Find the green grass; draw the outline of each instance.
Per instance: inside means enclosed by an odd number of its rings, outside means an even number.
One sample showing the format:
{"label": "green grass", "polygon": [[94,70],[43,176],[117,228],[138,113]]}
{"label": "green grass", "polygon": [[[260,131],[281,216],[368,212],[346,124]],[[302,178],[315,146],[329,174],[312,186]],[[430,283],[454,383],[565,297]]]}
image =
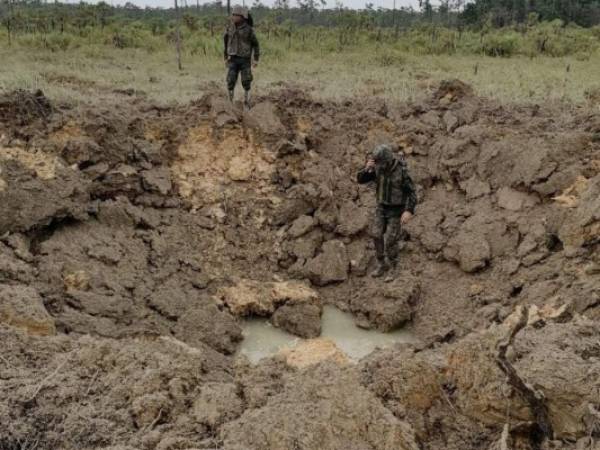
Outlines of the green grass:
{"label": "green grass", "polygon": [[[282,82],[306,89],[316,98],[337,99],[353,96],[375,96],[397,101],[416,100],[427,94],[427,88],[434,86],[442,79],[458,78],[472,85],[478,94],[511,103],[550,102],[584,103],[586,91],[600,90],[600,58],[596,53],[588,58],[564,57],[536,57],[514,56],[506,59],[475,55],[414,55],[390,46],[359,46],[347,49],[343,53],[294,50],[288,52],[284,42],[264,42],[265,54],[255,74],[255,90],[261,92],[280,87]],[[52,51],[18,44],[10,48],[0,43],[0,90],[8,91],[19,88],[42,90],[51,98],[73,102],[92,102],[99,97],[109,98],[116,95],[114,89],[134,89],[144,91],[151,100],[160,104],[184,103],[214,89],[215,84],[224,90],[225,69],[216,44],[212,41],[207,55],[197,50],[192,54],[189,47],[183,56],[184,71],[177,71],[174,51],[166,44],[153,51],[136,48],[117,49],[107,45],[90,43],[63,51]]]}

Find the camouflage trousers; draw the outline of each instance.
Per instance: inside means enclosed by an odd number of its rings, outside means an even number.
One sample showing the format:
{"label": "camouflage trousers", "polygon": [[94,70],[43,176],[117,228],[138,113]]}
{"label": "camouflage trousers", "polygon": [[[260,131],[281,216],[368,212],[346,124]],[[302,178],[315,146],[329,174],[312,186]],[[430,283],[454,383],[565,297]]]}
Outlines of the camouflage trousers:
{"label": "camouflage trousers", "polygon": [[371,226],[370,233],[374,241],[377,260],[384,263],[386,255],[391,264],[396,264],[399,253],[399,242],[402,237],[401,215],[398,211],[386,209],[387,208],[378,205]]}
{"label": "camouflage trousers", "polygon": [[228,63],[228,70],[226,79],[228,90],[230,91],[234,90],[239,74],[241,74],[241,83],[245,91],[250,90],[253,77],[251,67],[252,67],[250,58],[246,58],[235,56],[231,56]]}

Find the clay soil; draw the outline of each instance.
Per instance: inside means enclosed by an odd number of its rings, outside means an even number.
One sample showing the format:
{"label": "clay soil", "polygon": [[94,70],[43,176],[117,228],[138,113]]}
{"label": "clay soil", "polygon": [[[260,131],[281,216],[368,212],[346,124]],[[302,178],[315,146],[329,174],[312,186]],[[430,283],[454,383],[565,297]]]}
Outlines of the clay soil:
{"label": "clay soil", "polygon": [[[547,449],[600,450],[600,114],[582,107],[508,106],[474,96],[468,85],[449,80],[420,104],[392,104],[364,99],[320,103],[290,88],[257,99],[249,112],[225,102],[217,91],[183,107],[159,108],[125,92],[122,101],[89,107],[55,103],[40,92],[12,92],[0,98],[0,449],[158,449],[286,450]],[[418,212],[405,231],[401,261],[392,280],[374,280],[367,275],[374,264],[368,224],[374,205],[373,187],[356,185],[355,174],[374,145],[387,141],[404,153],[418,189]],[[420,343],[376,351],[360,361],[350,361],[329,343],[319,341],[321,309],[326,302],[354,314],[358,326],[388,331],[403,326],[412,331]],[[242,339],[241,322],[248,315],[265,315],[277,326],[314,341],[253,365],[236,353]]]}

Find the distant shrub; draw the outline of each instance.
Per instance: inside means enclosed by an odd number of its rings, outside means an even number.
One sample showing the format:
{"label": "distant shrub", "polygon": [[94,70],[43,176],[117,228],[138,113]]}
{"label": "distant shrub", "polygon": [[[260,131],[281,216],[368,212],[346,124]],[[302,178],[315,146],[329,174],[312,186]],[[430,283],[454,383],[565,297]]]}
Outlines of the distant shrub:
{"label": "distant shrub", "polygon": [[44,48],[44,44],[42,40],[37,36],[32,34],[25,34],[19,36],[18,39],[19,44],[23,46],[23,47],[36,48]]}
{"label": "distant shrub", "polygon": [[144,49],[148,51],[156,51],[160,46],[160,38],[154,36],[150,30],[137,27],[125,27],[115,30],[106,37],[104,41],[105,44],[120,49],[133,48],[140,49]]}
{"label": "distant shrub", "polygon": [[486,36],[485,37],[481,45],[481,50],[485,55],[495,57],[508,57],[514,55],[518,50],[520,37],[519,34],[513,31],[508,31],[506,32],[495,32]]}
{"label": "distant shrub", "polygon": [[45,44],[46,48],[52,51],[65,51],[71,48],[78,46],[77,42],[72,35],[64,33],[55,33],[48,34],[45,38]]}

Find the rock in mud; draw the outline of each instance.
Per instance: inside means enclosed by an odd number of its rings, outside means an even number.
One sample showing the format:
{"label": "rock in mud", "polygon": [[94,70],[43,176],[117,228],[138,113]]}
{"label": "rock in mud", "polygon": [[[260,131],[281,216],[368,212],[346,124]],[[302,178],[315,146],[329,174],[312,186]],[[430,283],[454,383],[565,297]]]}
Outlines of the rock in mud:
{"label": "rock in mud", "polygon": [[267,291],[263,283],[251,280],[239,280],[235,286],[220,289],[218,296],[225,304],[235,316],[248,316],[252,315],[267,316],[273,313],[275,309],[273,302]]}
{"label": "rock in mud", "polygon": [[517,191],[508,187],[503,187],[498,191],[497,196],[498,206],[499,206],[510,211],[517,211],[534,206],[537,202],[537,198],[529,194]]}
{"label": "rock in mud", "polygon": [[290,333],[303,338],[313,338],[318,337],[321,333],[321,322],[322,306],[308,303],[286,303],[275,311],[271,319],[272,322],[275,326],[283,329]]}
{"label": "rock in mud", "polygon": [[489,183],[481,180],[474,176],[465,181],[460,183],[460,187],[465,191],[467,199],[471,200],[477,198],[490,194],[491,190]]}
{"label": "rock in mud", "polygon": [[569,213],[560,228],[559,232],[559,236],[561,240],[566,246],[577,247],[594,244],[600,242],[600,175],[590,180],[585,191],[581,195],[576,208]]}
{"label": "rock in mud", "polygon": [[31,287],[20,285],[0,285],[0,322],[8,325],[26,330],[30,334],[43,336],[54,335],[56,332],[54,319],[47,311],[37,290]]}
{"label": "rock in mud", "polygon": [[83,173],[92,180],[96,180],[102,177],[108,172],[110,168],[108,164],[103,162],[89,166],[82,170]]}
{"label": "rock in mud", "polygon": [[185,314],[191,303],[201,302],[202,300],[198,294],[186,287],[177,285],[175,279],[171,282],[164,283],[149,293],[146,299],[147,306],[161,315],[170,320],[176,320]]}
{"label": "rock in mud", "polygon": [[551,153],[546,142],[538,138],[529,138],[519,140],[515,138],[509,138],[498,141],[489,139],[483,142],[477,159],[477,173],[480,178],[489,181],[491,186],[495,189],[507,187],[517,188],[521,186],[531,186],[538,182],[546,180],[556,169],[556,162],[553,161]]}
{"label": "rock in mud", "polygon": [[32,282],[34,278],[34,268],[25,260],[21,257],[18,257],[15,251],[5,244],[0,242],[0,283],[17,282],[25,283],[27,284]]}
{"label": "rock in mud", "polygon": [[24,235],[19,233],[15,233],[8,236],[5,241],[13,250],[15,255],[16,256],[23,261],[30,263],[34,263],[35,259],[31,252],[31,240]]}
{"label": "rock in mud", "polygon": [[346,280],[348,278],[349,264],[348,256],[344,242],[337,240],[332,240],[324,243],[322,247],[322,252],[317,256],[306,263],[305,269],[308,276],[313,283],[319,286],[323,286],[329,284]]}
{"label": "rock in mud", "polygon": [[366,328],[376,328],[383,332],[388,332],[398,328],[411,321],[416,306],[419,300],[420,292],[420,283],[416,278],[408,275],[403,275],[389,283],[375,287],[368,295],[368,301],[360,292],[353,295],[350,302],[351,311],[357,315],[357,325]]}
{"label": "rock in mud", "polygon": [[195,307],[188,308],[185,312],[179,319],[175,328],[175,336],[179,339],[194,347],[202,347],[198,344],[206,344],[218,351],[227,354],[231,354],[235,352],[239,343],[243,338],[241,328],[230,314],[224,311],[220,311],[217,306],[208,300],[206,300],[199,305]]}
{"label": "rock in mud", "polygon": [[335,202],[331,201],[326,201],[320,205],[314,215],[315,219],[322,228],[327,231],[335,231],[336,227],[338,223],[339,215],[339,211],[338,206]]}
{"label": "rock in mud", "polygon": [[301,369],[328,361],[341,365],[349,364],[349,360],[345,353],[330,339],[324,338],[317,338],[301,342],[293,348],[289,349],[282,349],[279,353],[285,360],[286,364],[290,367]]}
{"label": "rock in mud", "polygon": [[166,393],[158,392],[152,392],[138,397],[132,402],[131,409],[133,417],[137,427],[142,428],[150,428],[153,423],[160,420],[163,413],[166,414],[172,409],[172,405]]}
{"label": "rock in mud", "polygon": [[81,168],[85,162],[87,166],[96,164],[101,154],[101,149],[95,141],[86,137],[77,137],[67,141],[61,151],[61,155],[68,165],[78,164]]}
{"label": "rock in mud", "polygon": [[241,362],[239,359],[236,368],[236,381],[240,389],[240,393],[244,399],[247,407],[252,409],[259,408],[265,405],[269,398],[280,392],[283,388],[287,375],[295,369],[289,366],[280,358],[276,357],[263,359],[258,365],[254,365],[247,361]]}
{"label": "rock in mud", "polygon": [[193,409],[194,418],[200,423],[207,425],[213,429],[218,426],[237,418],[243,411],[243,403],[237,392],[237,386],[233,383],[207,383],[201,387],[199,395],[195,401]]}
{"label": "rock in mud", "polygon": [[65,270],[63,272],[64,288],[67,293],[74,291],[87,291],[90,286],[90,274],[83,270],[75,270],[71,271]]}
{"label": "rock in mud", "polygon": [[82,219],[86,217],[87,207],[89,199],[88,189],[89,185],[77,172],[69,169],[58,169],[55,175],[43,178],[27,168],[20,161],[11,159],[3,161],[0,158],[0,169],[7,186],[0,190],[0,235],[10,231],[27,231],[33,228],[42,228],[53,222],[58,222],[63,219],[72,218]]}
{"label": "rock in mud", "polygon": [[453,113],[449,111],[447,111],[443,116],[443,121],[447,132],[450,133],[454,132],[460,125],[460,119]]}
{"label": "rock in mud", "polygon": [[240,279],[233,287],[226,287],[219,290],[218,296],[235,316],[270,316],[280,307],[287,304],[292,305],[309,304],[321,307],[321,302],[318,293],[303,283],[294,281],[276,282],[262,282],[245,279]]}
{"label": "rock in mud", "polygon": [[286,130],[281,121],[276,107],[272,102],[265,101],[256,105],[249,111],[244,114],[244,119],[248,127],[265,135],[270,136],[280,136],[285,134]]}
{"label": "rock in mud", "polygon": [[216,126],[220,128],[226,125],[234,124],[238,122],[237,114],[233,105],[231,102],[224,98],[215,96],[212,96],[210,100],[211,114]]}
{"label": "rock in mud", "polygon": [[350,264],[350,268],[351,272],[359,276],[363,276],[366,275],[368,269],[368,265],[372,257],[372,256],[367,249],[367,243],[362,240],[355,240],[347,246],[348,257]]}
{"label": "rock in mud", "polygon": [[285,242],[285,247],[289,253],[290,253],[295,257],[302,260],[307,260],[313,258],[317,250],[322,246],[323,236],[319,229],[314,229],[314,230],[294,240]]}
{"label": "rock in mud", "polygon": [[107,198],[115,198],[121,195],[131,198],[142,193],[142,183],[138,169],[130,165],[124,164],[120,164],[108,172],[103,176],[102,185],[95,186],[94,191],[95,196]]}
{"label": "rock in mud", "polygon": [[420,118],[421,121],[426,125],[435,129],[439,128],[441,124],[439,116],[437,112],[435,111],[428,111],[427,113],[423,114]]}
{"label": "rock in mud", "polygon": [[335,232],[344,236],[353,236],[361,232],[367,227],[369,219],[369,213],[367,208],[357,206],[354,202],[346,201],[341,206],[339,210],[338,224]]}
{"label": "rock in mud", "polygon": [[163,195],[167,195],[171,191],[172,187],[171,174],[169,168],[155,168],[157,169],[146,170],[141,173],[142,183],[145,190],[153,192],[157,192]]}
{"label": "rock in mud", "polygon": [[361,385],[355,374],[335,364],[323,364],[303,370],[287,381],[282,391],[270,398],[262,408],[247,410],[236,420],[225,425],[221,432],[224,450],[278,450],[294,448],[329,450],[365,449],[382,450],[415,450],[419,448],[412,428],[407,423],[400,420],[383,407],[377,398]]}
{"label": "rock in mud", "polygon": [[425,231],[420,237],[421,244],[430,252],[436,253],[442,250],[446,244],[448,239],[442,234],[436,231]]}
{"label": "rock in mud", "polygon": [[227,174],[231,180],[236,181],[248,181],[251,177],[254,169],[253,164],[251,159],[243,156],[237,156],[232,158],[230,162]]}
{"label": "rock in mud", "polygon": [[447,247],[444,248],[444,257],[449,260],[458,262],[461,269],[468,273],[475,272],[486,267],[491,257],[491,248],[482,230],[471,230],[466,226],[454,237],[449,240]]}
{"label": "rock in mud", "polygon": [[281,139],[275,146],[275,149],[277,156],[281,157],[292,154],[297,154],[305,152],[307,149],[306,143],[299,140],[291,141],[285,139]]}
{"label": "rock in mud", "polygon": [[[562,206],[569,208],[576,208],[580,203],[581,195],[589,189],[590,180],[583,176],[574,173],[569,178],[572,178],[572,182],[568,183],[567,187],[562,189],[560,194],[553,197],[551,199],[557,202]],[[556,190],[547,193],[551,194],[556,192]],[[564,176],[568,177],[568,175]]]}
{"label": "rock in mud", "polygon": [[297,238],[307,233],[315,226],[315,222],[312,216],[306,215],[302,215],[295,220],[287,231],[288,235],[293,238]]}
{"label": "rock in mud", "polygon": [[293,198],[284,200],[280,205],[279,204],[273,214],[272,220],[274,224],[279,226],[287,224],[293,221],[303,215],[310,215],[315,209],[312,203],[302,198]]}

